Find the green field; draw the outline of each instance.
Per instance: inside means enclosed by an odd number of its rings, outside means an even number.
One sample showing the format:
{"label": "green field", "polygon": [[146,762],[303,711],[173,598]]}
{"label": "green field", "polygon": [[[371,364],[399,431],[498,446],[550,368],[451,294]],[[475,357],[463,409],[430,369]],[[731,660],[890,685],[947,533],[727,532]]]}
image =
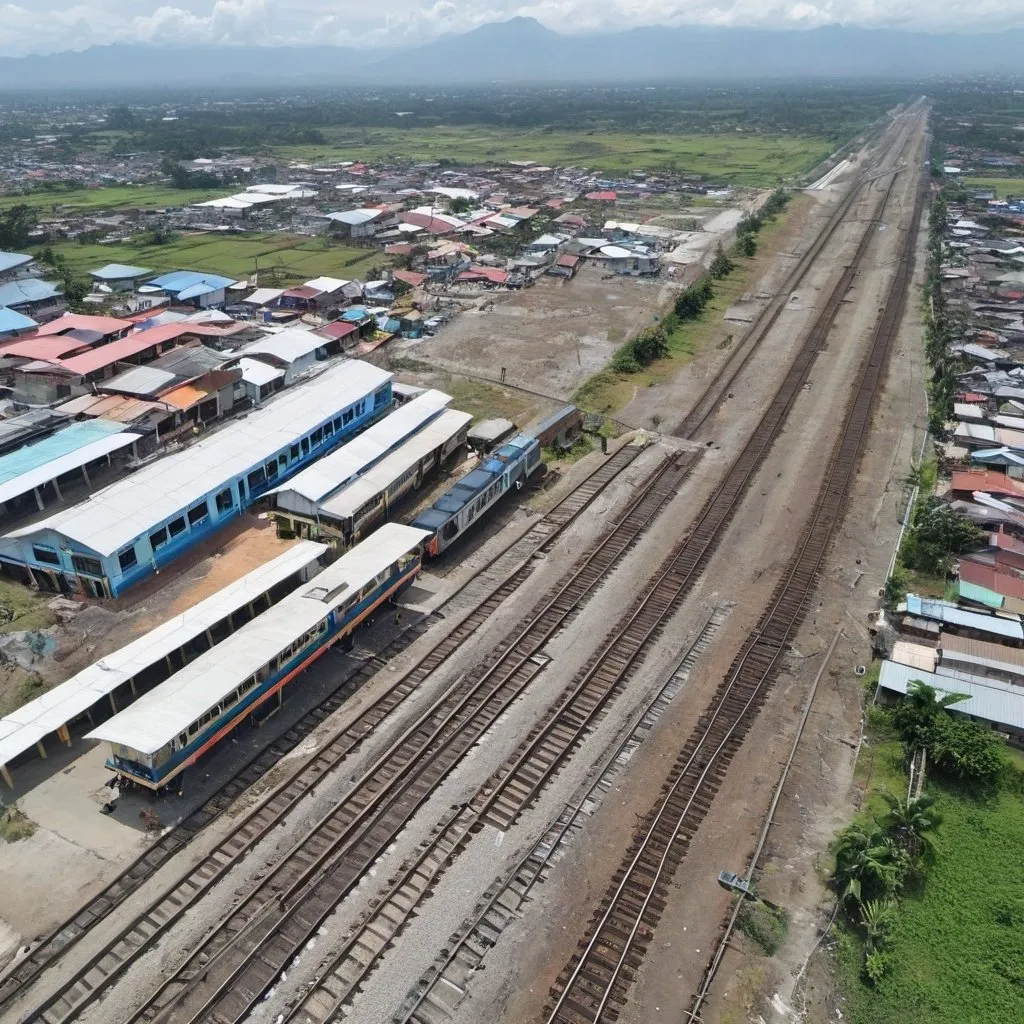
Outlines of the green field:
{"label": "green field", "polygon": [[[1004,789],[986,798],[973,797],[931,778],[926,788],[935,795],[944,821],[935,834],[936,859],[916,892],[912,886],[901,902],[891,940],[892,971],[873,989],[861,978],[862,948],[848,929],[839,929],[838,968],[844,1018],[849,1024],[888,1024],[903,1020],[919,1020],[934,1024],[998,1024],[1024,1020],[1024,865],[1019,854],[1024,845],[1024,802],[1018,793]],[[858,777],[867,784],[866,807],[878,814],[885,810],[880,791],[906,795],[907,778],[898,740],[877,736],[862,749],[857,768]]]}
{"label": "green field", "polygon": [[198,270],[241,278],[252,275],[258,266],[261,284],[289,284],[319,276],[363,279],[370,268],[381,265],[383,258],[376,250],[334,245],[325,248],[324,240],[278,233],[231,235],[198,232],[181,234],[168,244],[155,246],[135,242],[80,245],[71,241],[53,246],[54,250],[63,255],[74,272],[82,276],[106,263],[118,262],[158,271],[181,269]]}
{"label": "green field", "polygon": [[1024,195],[1024,178],[990,177],[978,177],[970,176],[961,179],[962,184],[969,188],[995,188],[999,199],[1003,199],[1010,195],[1017,197]]}
{"label": "green field", "polygon": [[123,185],[107,187],[58,190],[40,190],[24,195],[0,195],[0,210],[21,204],[29,205],[42,214],[57,213],[63,211],[88,211],[92,212],[123,209],[146,209],[182,206],[232,194],[232,189],[223,189],[212,191],[176,189],[157,185]]}
{"label": "green field", "polygon": [[769,136],[740,132],[711,135],[685,135],[599,131],[575,132],[545,129],[526,130],[468,126],[401,129],[374,128],[325,130],[328,145],[282,146],[275,150],[280,156],[315,164],[327,164],[342,160],[397,163],[448,159],[463,163],[483,163],[526,159],[553,166],[579,166],[619,173],[640,169],[650,171],[672,169],[741,185],[766,186],[799,176],[817,165],[834,147],[824,138],[791,135]]}

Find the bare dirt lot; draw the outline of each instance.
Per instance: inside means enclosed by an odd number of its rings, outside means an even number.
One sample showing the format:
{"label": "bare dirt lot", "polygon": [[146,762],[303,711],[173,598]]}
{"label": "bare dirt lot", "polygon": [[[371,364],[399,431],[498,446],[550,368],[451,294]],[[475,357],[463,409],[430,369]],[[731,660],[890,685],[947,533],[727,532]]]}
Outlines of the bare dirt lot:
{"label": "bare dirt lot", "polygon": [[665,306],[680,284],[667,276],[652,280],[608,275],[600,267],[587,265],[570,281],[543,276],[534,286],[509,296],[496,297],[486,311],[475,309],[460,313],[433,338],[400,344],[401,353],[448,369],[466,371],[496,379],[505,367],[508,381],[547,394],[566,396],[583,380],[602,369],[617,348]]}

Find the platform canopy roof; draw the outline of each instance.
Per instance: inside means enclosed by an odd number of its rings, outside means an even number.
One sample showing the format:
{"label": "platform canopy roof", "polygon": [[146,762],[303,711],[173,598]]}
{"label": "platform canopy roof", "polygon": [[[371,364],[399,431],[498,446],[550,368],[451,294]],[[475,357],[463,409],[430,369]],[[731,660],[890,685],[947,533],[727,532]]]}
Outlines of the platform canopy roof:
{"label": "platform canopy roof", "polygon": [[0,720],[0,764],[6,764],[47,736],[85,712],[138,674],[204,633],[207,629],[314,562],[327,548],[323,545],[308,541],[300,541],[272,560],[121,648],[103,657],[69,679]]}

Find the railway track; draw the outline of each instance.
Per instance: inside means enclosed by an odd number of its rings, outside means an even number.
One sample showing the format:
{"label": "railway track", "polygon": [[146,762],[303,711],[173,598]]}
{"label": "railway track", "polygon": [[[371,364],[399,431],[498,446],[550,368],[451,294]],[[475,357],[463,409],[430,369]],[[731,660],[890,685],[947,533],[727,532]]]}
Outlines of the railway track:
{"label": "railway track", "polygon": [[[588,775],[597,775],[563,810],[519,861],[485,893],[473,916],[451,937],[442,956],[417,983],[399,1012],[393,1018],[394,1024],[437,1024],[450,1016],[467,992],[467,982],[507,926],[519,916],[522,907],[615,783],[643,741],[684,686],[693,667],[728,614],[729,606],[718,606],[712,611],[653,698],[642,708],[623,739]],[[348,981],[353,972],[349,962],[369,947],[362,939],[354,944],[354,952],[342,951],[316,981],[312,989],[286,1019],[287,1024],[326,1024],[363,980]],[[394,886],[384,905],[374,911],[373,918],[384,918],[383,925],[367,920],[359,928],[377,935],[402,912],[417,887],[424,888],[425,874],[414,864]],[[338,996],[339,981],[349,986],[351,992]],[[362,967],[364,977],[370,970],[368,965]]]}
{"label": "railway track", "polygon": [[[352,789],[249,891],[131,1020],[186,1019],[175,1007],[181,998],[201,999],[226,970],[232,980],[223,997],[240,998],[246,980],[237,985],[236,968],[265,969],[270,958],[284,966],[284,938],[305,930],[316,907],[321,919],[383,851],[440,781],[539,672],[545,661],[535,655],[548,637],[571,617],[651,522],[688,473],[697,455],[685,452],[657,467],[616,527],[579,564],[516,637],[468,678],[463,677],[418,717],[361,776]],[[156,900],[26,1020],[55,1024],[74,1019],[104,992],[221,876],[258,838],[247,834],[216,858],[209,858]],[[412,671],[420,681],[466,641],[458,629]],[[246,954],[269,935],[278,940],[273,950],[260,949],[261,959]],[[345,731],[336,738],[338,761],[350,747]],[[494,609],[483,608],[474,614],[486,618]]]}
{"label": "railway track", "polygon": [[866,168],[852,185],[819,234],[804,253],[778,290],[777,294],[757,316],[742,341],[721,366],[698,400],[672,432],[676,436],[693,440],[719,408],[767,334],[776,323],[787,305],[791,293],[796,290],[841,225],[846,219],[864,187],[884,174],[895,172],[891,169],[882,169],[878,166],[891,154],[901,151],[908,132],[902,121],[896,128],[897,139],[878,160]]}
{"label": "railway track", "polygon": [[[475,739],[462,748],[452,740],[449,763],[444,756],[433,757],[424,765],[403,759],[398,776],[407,788],[377,813],[377,796],[356,811],[357,835],[346,825],[306,867],[294,850],[286,860],[288,881],[271,882],[274,901],[247,898],[173,977],[164,983],[154,998],[130,1022],[168,1020],[173,1007],[174,1021],[239,1021],[272,986],[292,959],[369,868]],[[822,346],[871,239],[871,227],[877,217],[867,224],[856,256],[810,332],[783,385],[743,452],[653,586],[640,598],[617,632],[575,685],[558,715],[532,737],[518,763],[520,770],[533,758],[535,782],[523,788],[523,771],[510,773],[521,792],[515,793],[513,784],[498,785],[487,802],[489,812],[509,824],[557,769],[638,663],[699,575],[752,478],[776,438],[818,352]],[[546,663],[540,650],[572,613],[558,608],[556,596],[499,660],[499,664],[515,651],[508,671],[484,698],[481,734],[517,697]],[[596,563],[588,559],[579,571],[600,580]],[[883,210],[892,187],[891,181],[878,209]],[[555,622],[544,623],[545,613],[556,613]],[[484,682],[495,672],[493,665],[484,674]]]}
{"label": "railway track", "polygon": [[[437,877],[481,820],[506,829],[558,770],[634,670],[694,582],[777,435],[818,351],[822,347],[871,239],[870,227],[877,217],[867,225],[853,262],[844,272],[832,297],[818,318],[773,405],[731,471],[680,548],[563,698],[557,711],[532,733],[519,753],[481,800],[460,811],[444,824],[414,870],[418,876]],[[198,971],[186,969],[175,983],[177,991],[157,1001],[164,1010],[184,1000],[188,1008],[178,1020],[227,1022],[240,1020],[274,984],[290,961],[376,859],[362,853],[347,870],[333,870],[316,884],[323,892],[303,895],[289,911],[260,927],[256,939],[247,933],[241,941],[226,935],[223,946],[203,955],[201,968],[208,979],[210,963],[229,947],[239,952],[227,969],[218,966],[215,986],[204,1002],[194,991]],[[555,629],[546,629],[524,652],[515,671],[524,673],[517,694],[544,665],[539,652]],[[416,803],[417,808],[437,784],[430,772],[416,775],[415,788],[426,787]],[[387,941],[362,946],[372,963]],[[162,1019],[159,1010],[132,1021]],[[893,186],[891,182],[878,207],[882,211]],[[387,842],[397,834],[397,828],[384,830]],[[299,890],[293,885],[285,896],[285,903]],[[372,848],[377,854],[387,846],[379,841]],[[347,948],[351,953],[360,942],[356,937]],[[235,934],[240,934],[248,925],[243,921]],[[392,922],[399,929],[405,916]],[[503,710],[515,697],[503,701]],[[412,815],[403,811],[402,822]]]}
{"label": "railway track", "polygon": [[881,378],[904,309],[913,269],[913,255],[925,186],[919,175],[915,204],[897,270],[813,510],[801,536],[798,547],[757,626],[744,645],[676,761],[657,804],[650,810],[574,957],[560,975],[544,1015],[548,1024],[589,1024],[618,1018],[665,906],[666,890],[697,828],[708,811],[730,763],[765,700],[794,633],[802,621],[808,601],[842,515],[855,476]]}
{"label": "railway track", "polygon": [[[475,632],[532,571],[534,557],[550,547],[570,524],[635,460],[642,448],[627,444],[614,453],[516,541],[486,564],[443,605],[478,593],[476,606],[449,634],[347,729],[285,780],[262,807],[243,822],[236,831],[263,835],[340,759],[348,754],[409,696],[428,675]],[[355,673],[340,681],[337,689],[246,765],[199,808],[166,832],[107,886],[37,944],[0,981],[0,1009],[60,958],[231,806],[235,800],[300,743],[376,673],[427,629],[427,621],[415,623],[377,655],[367,658]],[[216,849],[196,869],[209,872],[231,851]],[[244,851],[253,845],[226,841]],[[262,809],[273,802],[276,815]]]}

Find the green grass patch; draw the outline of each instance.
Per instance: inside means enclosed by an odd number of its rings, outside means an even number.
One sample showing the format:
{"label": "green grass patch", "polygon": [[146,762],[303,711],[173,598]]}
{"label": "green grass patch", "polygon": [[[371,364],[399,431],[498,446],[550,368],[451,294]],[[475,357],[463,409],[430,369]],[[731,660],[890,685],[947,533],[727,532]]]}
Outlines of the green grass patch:
{"label": "green grass patch", "polygon": [[0,839],[11,844],[28,838],[36,832],[38,826],[35,822],[14,806],[9,806],[0,812]]}
{"label": "green grass patch", "polygon": [[326,144],[275,147],[275,153],[284,158],[317,164],[348,160],[397,163],[446,159],[464,163],[482,163],[529,159],[556,166],[580,166],[620,173],[638,169],[679,171],[742,185],[765,187],[796,178],[814,168],[834,148],[828,140],[817,136],[763,135],[752,133],[680,134],[615,131],[496,128],[492,126],[439,126],[430,128],[325,128]]}
{"label": "green grass patch", "polygon": [[850,1024],[887,1024],[904,1019],[924,1020],[932,1024],[996,1024],[1024,1020],[1024,865],[1019,854],[1024,840],[1024,807],[1019,796],[1003,791],[983,802],[941,785],[929,783],[944,821],[935,835],[937,857],[919,890],[901,903],[889,945],[891,972],[873,988],[861,979],[861,948],[849,932],[841,932],[838,954],[840,980],[847,999],[843,1014]]}
{"label": "green grass patch", "polygon": [[46,605],[46,600],[28,588],[11,582],[0,580],[0,633],[37,630],[44,629],[54,624],[56,619],[53,613]]}
{"label": "green grass patch", "polygon": [[966,188],[995,188],[998,198],[1004,199],[1011,195],[1017,197],[1024,196],[1024,178],[968,176],[959,180]]}
{"label": "green grass patch", "polygon": [[80,245],[73,242],[60,243],[51,248],[65,258],[72,272],[81,276],[109,262],[120,262],[162,272],[178,269],[198,270],[239,278],[251,276],[258,270],[261,285],[288,284],[321,276],[346,278],[363,277],[368,269],[386,263],[386,257],[374,250],[327,243],[325,239],[277,233],[226,235],[219,233],[180,233],[168,244],[154,245],[139,241],[121,243]]}
{"label": "green grass patch", "polygon": [[453,396],[452,406],[472,415],[474,422],[497,417],[507,418],[521,427],[531,420],[537,414],[537,402],[531,395],[499,385],[464,377],[453,376],[443,381],[432,385]]}
{"label": "green grass patch", "polygon": [[238,189],[200,190],[185,190],[156,185],[120,185],[116,186],[93,188],[39,189],[26,194],[0,196],[0,211],[21,204],[30,206],[41,214],[63,211],[83,211],[94,212],[125,209],[155,209],[169,207],[180,207],[232,194]]}
{"label": "green grass patch", "polygon": [[564,450],[553,447],[542,448],[542,461],[547,465],[569,466],[594,451],[596,443],[589,437],[582,434],[569,448]]}

